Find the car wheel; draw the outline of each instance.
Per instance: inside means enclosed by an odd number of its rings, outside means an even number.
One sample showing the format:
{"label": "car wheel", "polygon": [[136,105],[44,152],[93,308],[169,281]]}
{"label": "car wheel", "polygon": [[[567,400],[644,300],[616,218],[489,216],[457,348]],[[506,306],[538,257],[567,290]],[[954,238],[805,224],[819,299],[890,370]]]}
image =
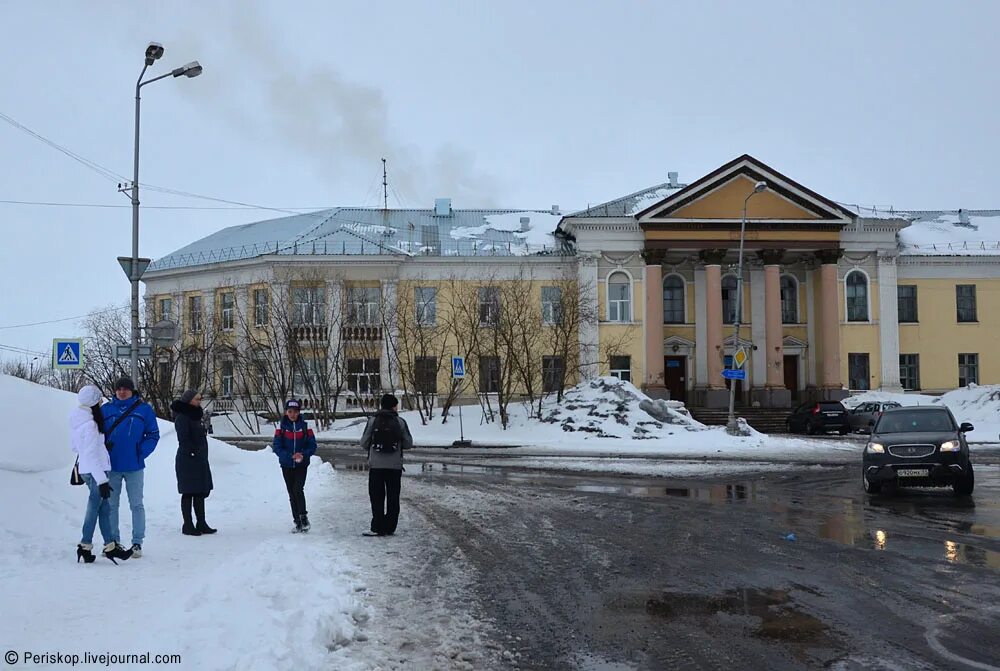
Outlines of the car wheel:
{"label": "car wheel", "polygon": [[849,428],[845,427],[844,427],[840,429],[838,433],[842,436],[847,434],[849,432]]}
{"label": "car wheel", "polygon": [[953,485],[953,490],[956,496],[966,497],[972,495],[974,488],[974,472],[970,462],[967,475],[964,476],[956,481]]}
{"label": "car wheel", "polygon": [[789,419],[785,421],[786,432],[789,433],[795,433],[794,429],[793,428],[792,423]]}
{"label": "car wheel", "polygon": [[862,483],[864,491],[869,494],[879,494],[882,490],[882,482],[873,482],[868,479],[863,468],[862,473]]}
{"label": "car wheel", "polygon": [[815,428],[811,422],[807,421],[805,424],[805,433],[810,436],[815,434],[816,431]]}

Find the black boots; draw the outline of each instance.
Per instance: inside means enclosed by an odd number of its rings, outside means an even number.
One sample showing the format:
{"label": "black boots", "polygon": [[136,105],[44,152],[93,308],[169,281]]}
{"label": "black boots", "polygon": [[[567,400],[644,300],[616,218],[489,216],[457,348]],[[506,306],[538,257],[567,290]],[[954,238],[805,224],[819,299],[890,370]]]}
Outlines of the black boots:
{"label": "black boots", "polygon": [[217,530],[209,526],[205,520],[205,496],[195,496],[193,502],[194,511],[197,522],[196,529],[203,534],[214,534]]}
{"label": "black boots", "polygon": [[186,520],[182,527],[182,534],[186,535],[195,536],[199,536],[203,534],[196,526],[192,524],[190,520]]}
{"label": "black boots", "polygon": [[203,520],[199,520],[195,528],[199,532],[204,535],[217,533],[217,529],[211,527]]}
{"label": "black boots", "polygon": [[[182,514],[184,521],[182,532],[185,535],[197,536],[217,533],[217,529],[211,528],[205,521],[205,497],[194,495],[186,494],[182,495],[181,504]],[[197,525],[192,523],[192,506],[197,520]]]}
{"label": "black boots", "polygon": [[132,550],[126,550],[118,543],[113,541],[104,546],[103,555],[117,565],[116,559],[124,561],[132,557]]}
{"label": "black boots", "polygon": [[308,518],[307,514],[303,514],[299,516],[299,521],[297,525],[299,528],[300,532],[304,533],[308,532],[311,528]]}
{"label": "black boots", "polygon": [[96,559],[96,556],[92,553],[92,544],[84,544],[80,543],[77,548],[77,552],[78,564],[81,559],[87,564],[93,563]]}

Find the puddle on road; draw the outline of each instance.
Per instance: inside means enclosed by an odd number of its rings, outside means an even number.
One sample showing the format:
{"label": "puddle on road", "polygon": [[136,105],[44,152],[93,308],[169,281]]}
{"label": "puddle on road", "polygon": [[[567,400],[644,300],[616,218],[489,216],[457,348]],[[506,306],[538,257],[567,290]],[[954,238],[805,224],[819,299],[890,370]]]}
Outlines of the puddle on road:
{"label": "puddle on road", "polygon": [[[643,498],[679,498],[719,505],[748,504],[761,505],[781,517],[784,528],[796,533],[809,533],[841,544],[940,560],[952,564],[966,564],[1000,569],[1000,553],[964,543],[956,539],[935,540],[896,530],[892,518],[897,517],[940,532],[945,536],[950,532],[1000,539],[1000,528],[982,520],[955,520],[956,511],[976,512],[975,500],[956,499],[943,491],[908,492],[892,497],[857,497],[823,495],[824,507],[804,508],[801,493],[768,488],[766,481],[721,482],[714,484],[654,479],[610,477],[604,478],[487,466],[426,461],[408,463],[407,476],[431,479],[471,476],[499,483],[545,485],[575,492],[604,494]],[[363,458],[345,460],[329,458],[335,470],[364,473],[369,469]],[[990,508],[993,502],[981,502],[981,506]]]}
{"label": "puddle on road", "polygon": [[801,610],[791,597],[789,589],[771,589],[743,588],[708,596],[699,594],[666,592],[652,595],[646,602],[645,611],[653,616],[668,619],[691,617],[697,618],[716,617],[720,614],[753,617],[752,635],[758,638],[801,645],[829,647],[828,627],[817,618]]}

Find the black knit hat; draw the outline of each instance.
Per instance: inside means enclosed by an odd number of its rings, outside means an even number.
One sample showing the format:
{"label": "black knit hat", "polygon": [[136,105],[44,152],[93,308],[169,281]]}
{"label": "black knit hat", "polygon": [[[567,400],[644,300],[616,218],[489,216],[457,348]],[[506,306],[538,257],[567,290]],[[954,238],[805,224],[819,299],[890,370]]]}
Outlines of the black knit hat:
{"label": "black knit hat", "polygon": [[123,376],[115,383],[114,390],[116,391],[123,388],[135,392],[135,387],[134,383],[130,377]]}

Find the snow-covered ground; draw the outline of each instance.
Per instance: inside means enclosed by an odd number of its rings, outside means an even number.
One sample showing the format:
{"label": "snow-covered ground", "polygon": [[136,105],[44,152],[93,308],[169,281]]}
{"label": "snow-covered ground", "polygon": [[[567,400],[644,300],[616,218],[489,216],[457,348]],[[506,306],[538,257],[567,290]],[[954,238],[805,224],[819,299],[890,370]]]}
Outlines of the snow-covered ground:
{"label": "snow-covered ground", "polygon": [[844,404],[849,410],[862,403],[873,401],[895,401],[904,406],[931,405],[945,405],[950,409],[958,421],[972,423],[976,430],[967,434],[969,441],[995,443],[1000,441],[1000,385],[973,385],[948,392],[939,397],[919,394],[896,394],[881,392],[867,392],[853,396],[845,400]]}
{"label": "snow-covered ground", "polygon": [[[87,489],[68,484],[72,464],[67,417],[76,396],[0,375],[0,421],[15,437],[0,444],[0,506],[5,511],[0,533],[0,589],[5,601],[0,617],[0,644],[14,651],[89,653],[181,655],[180,669],[273,669],[472,668],[479,655],[481,625],[471,613],[452,623],[445,596],[414,598],[410,584],[419,561],[419,519],[404,519],[394,546],[376,549],[359,533],[368,526],[369,512],[364,478],[338,474],[315,457],[305,487],[314,529],[307,535],[292,535],[287,496],[275,458],[269,451],[245,452],[210,438],[210,457],[216,489],[206,503],[208,522],[220,530],[215,536],[183,537],[174,470],[175,434],[171,423],[160,421],[161,442],[147,463],[144,500],[148,524],[143,557],[115,565],[101,557],[93,564],[76,563],[75,553],[87,499]],[[464,578],[458,565],[445,577],[453,587],[446,597],[456,599]],[[128,542],[132,517],[123,496],[120,516],[123,539]],[[95,549],[102,542],[99,529],[95,534]]]}

